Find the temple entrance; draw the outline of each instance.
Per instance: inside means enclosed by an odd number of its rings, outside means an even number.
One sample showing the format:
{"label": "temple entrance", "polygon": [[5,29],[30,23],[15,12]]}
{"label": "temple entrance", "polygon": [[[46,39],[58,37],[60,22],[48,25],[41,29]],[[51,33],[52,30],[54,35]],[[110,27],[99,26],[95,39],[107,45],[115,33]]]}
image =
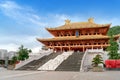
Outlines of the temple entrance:
{"label": "temple entrance", "polygon": [[68,47],[64,47],[63,51],[67,52],[68,50],[69,52],[69,48]]}
{"label": "temple entrance", "polygon": [[75,49],[74,52],[80,52],[80,50],[79,49]]}
{"label": "temple entrance", "polygon": [[76,47],[71,49],[75,52],[82,52],[82,48],[81,48]]}

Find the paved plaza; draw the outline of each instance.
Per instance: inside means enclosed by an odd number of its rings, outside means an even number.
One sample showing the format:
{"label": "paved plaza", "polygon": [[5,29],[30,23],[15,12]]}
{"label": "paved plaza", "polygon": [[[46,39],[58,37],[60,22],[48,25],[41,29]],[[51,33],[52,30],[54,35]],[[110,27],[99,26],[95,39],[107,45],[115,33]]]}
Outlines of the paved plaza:
{"label": "paved plaza", "polygon": [[0,80],[120,80],[120,71],[113,71],[97,72],[66,72],[50,71],[16,71],[6,70],[0,69]]}

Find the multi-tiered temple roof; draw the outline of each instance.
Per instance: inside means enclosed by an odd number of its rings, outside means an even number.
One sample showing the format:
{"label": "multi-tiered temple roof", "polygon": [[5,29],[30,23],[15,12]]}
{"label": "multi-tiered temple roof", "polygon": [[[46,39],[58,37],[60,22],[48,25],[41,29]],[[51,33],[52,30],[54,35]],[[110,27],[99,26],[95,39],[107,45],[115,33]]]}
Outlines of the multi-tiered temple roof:
{"label": "multi-tiered temple roof", "polygon": [[[54,37],[55,38],[39,39],[41,38],[36,39],[41,42],[48,47],[58,51],[61,50],[61,51],[74,50],[84,51],[88,48],[104,48],[104,49],[108,46],[109,46],[108,42],[109,38],[109,36],[107,36],[107,33],[109,29],[111,24],[96,24],[93,19],[94,18],[89,18],[87,22],[72,22],[69,20],[65,20],[65,24],[61,26],[53,28],[46,28],[46,30],[50,32]],[[117,39],[119,35],[114,36],[115,38],[116,39]]]}
{"label": "multi-tiered temple roof", "polygon": [[[89,28],[95,28],[104,27],[108,27],[112,24],[97,24],[93,22],[91,22],[87,21],[89,22],[76,22],[72,23],[68,22],[70,23],[66,22],[65,25],[60,26],[55,28],[45,28],[48,30],[63,30],[72,29],[76,29]],[[68,21],[68,20],[67,19],[67,21]]]}

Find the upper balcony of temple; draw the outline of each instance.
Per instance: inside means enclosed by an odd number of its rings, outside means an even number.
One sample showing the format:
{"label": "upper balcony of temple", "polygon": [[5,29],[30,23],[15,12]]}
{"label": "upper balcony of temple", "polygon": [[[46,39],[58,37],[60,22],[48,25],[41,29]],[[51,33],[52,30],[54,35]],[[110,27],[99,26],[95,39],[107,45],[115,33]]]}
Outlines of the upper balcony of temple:
{"label": "upper balcony of temple", "polygon": [[61,26],[53,28],[46,28],[48,31],[49,32],[54,36],[56,37],[59,36],[75,36],[76,32],[78,32],[80,37],[80,35],[86,35],[88,35],[86,34],[91,35],[99,34],[106,35],[108,31],[111,24],[97,24],[95,23],[93,18],[89,18],[87,22],[71,22],[71,21],[67,19],[66,21],[65,19],[65,24]]}
{"label": "upper balcony of temple", "polygon": [[89,18],[87,22],[71,22],[71,20],[67,20],[69,19],[65,20],[65,24],[64,25],[53,28],[45,28],[49,31],[53,30],[51,31],[56,30],[54,31],[59,30],[66,30],[77,29],[81,29],[85,28],[83,29],[88,28],[94,28],[107,27],[109,28],[111,24],[99,24],[95,23],[93,18]]}

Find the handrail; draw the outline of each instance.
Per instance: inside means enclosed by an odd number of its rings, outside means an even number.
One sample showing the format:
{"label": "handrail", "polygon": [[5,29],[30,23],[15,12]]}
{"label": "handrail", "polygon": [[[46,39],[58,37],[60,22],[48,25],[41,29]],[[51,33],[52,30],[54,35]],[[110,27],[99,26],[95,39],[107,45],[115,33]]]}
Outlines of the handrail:
{"label": "handrail", "polygon": [[88,49],[86,49],[85,54],[83,56],[81,61],[80,72],[83,72],[83,68],[85,59],[88,52]]}
{"label": "handrail", "polygon": [[82,73],[84,71],[84,67],[89,66],[86,64],[89,64],[85,62],[89,60],[87,58],[88,52],[92,53],[90,52],[100,52],[104,54],[104,53],[103,49],[86,49],[85,54],[84,53],[83,57],[81,61],[81,65],[80,70]]}
{"label": "handrail", "polygon": [[38,56],[35,55],[31,56],[31,57],[24,61],[20,61],[20,63],[18,64],[16,64],[15,69],[17,69],[21,67],[34,60],[36,60],[42,58],[42,57],[50,54],[54,51],[41,51],[41,54],[37,55]]}
{"label": "handrail", "polygon": [[54,70],[65,60],[71,55],[72,55],[73,52],[69,51],[71,52],[64,52],[53,59],[51,59],[46,63],[37,69],[40,70]]}

